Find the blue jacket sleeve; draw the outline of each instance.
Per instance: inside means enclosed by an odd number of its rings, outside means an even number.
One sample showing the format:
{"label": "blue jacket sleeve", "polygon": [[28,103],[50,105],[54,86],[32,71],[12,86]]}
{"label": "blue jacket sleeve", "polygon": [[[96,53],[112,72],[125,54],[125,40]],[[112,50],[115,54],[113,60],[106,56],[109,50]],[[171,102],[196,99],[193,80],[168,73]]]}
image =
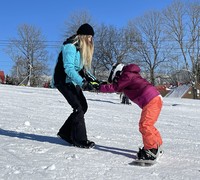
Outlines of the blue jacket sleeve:
{"label": "blue jacket sleeve", "polygon": [[64,46],[63,46],[62,50],[63,56],[63,61],[65,72],[67,75],[71,80],[71,81],[80,86],[82,86],[83,82],[83,78],[79,75],[78,71],[80,70],[80,64],[81,64],[80,60],[80,56],[79,52],[77,55],[77,52],[76,47],[72,44],[68,44]]}

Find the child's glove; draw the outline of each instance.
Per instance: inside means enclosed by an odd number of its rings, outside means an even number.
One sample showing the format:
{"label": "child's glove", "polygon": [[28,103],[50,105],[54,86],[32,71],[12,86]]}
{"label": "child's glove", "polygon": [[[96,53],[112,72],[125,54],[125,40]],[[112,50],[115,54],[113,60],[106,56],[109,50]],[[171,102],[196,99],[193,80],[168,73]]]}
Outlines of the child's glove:
{"label": "child's glove", "polygon": [[95,92],[99,92],[101,85],[104,85],[109,83],[105,81],[100,81],[96,82],[95,86],[94,84]]}
{"label": "child's glove", "polygon": [[100,80],[99,85],[104,85],[109,83],[106,81],[101,81]]}

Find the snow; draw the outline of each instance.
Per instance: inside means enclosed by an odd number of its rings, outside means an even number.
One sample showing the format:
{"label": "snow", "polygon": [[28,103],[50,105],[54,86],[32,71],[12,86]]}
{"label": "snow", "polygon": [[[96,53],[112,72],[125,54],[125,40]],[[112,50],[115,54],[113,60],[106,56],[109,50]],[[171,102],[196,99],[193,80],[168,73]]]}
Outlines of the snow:
{"label": "snow", "polygon": [[164,103],[162,112],[156,125],[161,133],[164,142],[163,146],[164,154],[156,165],[149,167],[140,167],[129,164],[135,159],[138,146],[142,146],[142,140],[138,128],[138,121],[140,117],[141,110],[136,104],[126,105],[120,104],[119,94],[105,94],[88,92],[84,92],[88,102],[89,107],[85,117],[87,129],[88,139],[93,140],[96,144],[95,149],[83,149],[70,146],[56,136],[59,129],[71,112],[71,108],[61,94],[55,89],[36,88],[4,85],[0,85],[0,99],[1,103],[0,110],[0,140],[1,144],[0,153],[0,180],[48,180],[52,179],[61,180],[68,179],[79,180],[106,180],[110,179],[117,180],[152,179],[156,180],[163,179],[169,180],[190,179],[200,179],[200,123],[199,119],[200,115],[200,104],[198,100],[170,98],[164,98]]}

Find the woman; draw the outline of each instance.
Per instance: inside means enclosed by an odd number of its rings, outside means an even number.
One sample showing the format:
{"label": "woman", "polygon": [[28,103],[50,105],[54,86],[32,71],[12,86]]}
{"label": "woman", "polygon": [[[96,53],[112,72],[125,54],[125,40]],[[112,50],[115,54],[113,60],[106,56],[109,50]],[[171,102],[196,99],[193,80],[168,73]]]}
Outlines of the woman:
{"label": "woman", "polygon": [[86,81],[89,79],[89,81],[94,81],[97,79],[89,72],[91,65],[94,48],[93,40],[94,32],[93,28],[87,23],[80,26],[76,34],[67,39],[63,44],[61,51],[58,58],[54,73],[53,84],[66,99],[73,109],[73,111],[60,129],[57,135],[69,143],[75,146],[83,148],[90,148],[94,147],[95,143],[87,139],[86,127],[85,124],[84,115],[88,108],[87,102],[82,90],[92,90],[93,88],[90,82]]}

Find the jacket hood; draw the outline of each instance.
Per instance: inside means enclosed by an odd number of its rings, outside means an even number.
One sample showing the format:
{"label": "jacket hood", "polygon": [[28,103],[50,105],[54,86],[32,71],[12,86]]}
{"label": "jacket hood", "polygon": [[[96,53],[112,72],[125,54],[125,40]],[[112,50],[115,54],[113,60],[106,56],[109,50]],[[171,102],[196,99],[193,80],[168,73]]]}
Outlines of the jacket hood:
{"label": "jacket hood", "polygon": [[140,67],[135,64],[131,64],[123,67],[123,71],[133,72],[138,73],[140,72]]}

